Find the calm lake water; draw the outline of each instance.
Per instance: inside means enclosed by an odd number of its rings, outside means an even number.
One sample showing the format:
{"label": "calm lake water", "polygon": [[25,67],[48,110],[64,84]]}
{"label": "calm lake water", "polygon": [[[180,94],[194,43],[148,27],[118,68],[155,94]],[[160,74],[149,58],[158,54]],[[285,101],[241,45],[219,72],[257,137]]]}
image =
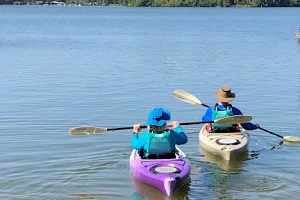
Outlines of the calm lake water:
{"label": "calm lake water", "polygon": [[201,126],[184,126],[190,142],[180,147],[190,158],[192,165],[191,181],[172,196],[168,198],[156,190],[132,178],[130,174],[129,161],[132,131],[107,132],[100,135],[76,137],[68,134],[68,128],[84,125],[111,127],[129,126],[135,123],[145,124],[147,114],[155,107],[163,107],[172,111],[172,118],[181,122],[200,121],[205,108],[184,103],[172,98],[171,94],[174,89],[185,90],[193,94],[206,104],[213,105],[216,101],[214,93],[223,84],[229,84],[237,96],[233,103],[245,114],[253,116],[253,122],[258,123],[264,128],[279,134],[299,137],[300,81],[300,45],[297,45],[295,35],[299,26],[300,8],[137,8],[115,7],[26,7],[0,6],[0,78],[0,137],[0,199],[95,199],[100,200],[115,199],[119,200],[130,199],[138,200],[183,199],[250,199],[297,199],[300,194],[300,145],[280,144],[282,139],[259,130],[249,132],[251,138],[248,155],[240,161],[225,162],[202,151],[198,143],[198,133]]}

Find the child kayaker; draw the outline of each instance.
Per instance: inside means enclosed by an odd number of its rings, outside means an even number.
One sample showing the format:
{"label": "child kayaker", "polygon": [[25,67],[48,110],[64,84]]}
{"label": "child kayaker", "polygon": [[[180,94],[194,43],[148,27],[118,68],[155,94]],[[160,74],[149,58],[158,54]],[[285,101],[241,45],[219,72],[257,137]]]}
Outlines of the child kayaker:
{"label": "child kayaker", "polygon": [[145,158],[151,158],[149,159],[158,158],[175,158],[175,145],[179,145],[187,143],[188,139],[182,128],[179,126],[179,122],[177,121],[172,122],[172,126],[174,130],[169,130],[166,122],[170,120],[171,116],[170,112],[161,108],[155,108],[150,112],[148,116],[147,122],[148,128],[147,126],[148,131],[143,134],[139,136],[138,134],[141,129],[140,124],[135,124],[133,128],[132,144],[132,148],[138,150],[142,150],[143,152],[142,156]]}
{"label": "child kayaker", "polygon": [[[230,116],[235,115],[243,115],[241,111],[235,107],[232,106],[229,102],[233,101],[235,97],[235,93],[232,93],[229,85],[223,85],[219,90],[214,93],[216,97],[219,102],[213,107],[208,108],[206,112],[202,118],[202,121],[213,121],[221,118]],[[236,126],[232,124],[222,124],[212,123],[211,126],[211,132],[232,132],[237,131]],[[249,130],[254,130],[258,128],[260,126],[257,124],[252,124],[251,122],[241,124],[241,125],[244,129]]]}

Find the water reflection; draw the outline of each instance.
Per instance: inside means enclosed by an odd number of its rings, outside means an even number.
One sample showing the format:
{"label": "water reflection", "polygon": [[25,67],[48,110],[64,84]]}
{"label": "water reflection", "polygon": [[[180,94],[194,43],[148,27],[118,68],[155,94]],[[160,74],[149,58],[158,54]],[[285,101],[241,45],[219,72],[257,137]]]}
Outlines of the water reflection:
{"label": "water reflection", "polygon": [[231,171],[239,171],[242,166],[244,162],[248,157],[248,152],[244,152],[243,154],[238,155],[235,159],[230,161],[226,160],[221,157],[211,153],[207,151],[200,146],[199,145],[199,150],[202,155],[203,155],[200,159],[201,161],[206,162],[213,163],[217,164],[218,167],[227,172]]}
{"label": "water reflection", "polygon": [[132,182],[136,190],[136,192],[132,194],[132,199],[135,200],[184,200],[189,198],[187,196],[190,189],[190,180],[176,191],[173,195],[169,197],[163,193],[151,186],[140,181],[133,176],[132,177]]}
{"label": "water reflection", "polygon": [[[93,194],[92,194],[79,194],[75,195],[72,196],[74,196],[73,200],[106,200],[110,198],[110,195]],[[119,197],[120,200],[123,197]]]}
{"label": "water reflection", "polygon": [[201,177],[205,182],[202,183],[207,186],[214,198],[220,199],[236,199],[232,193],[227,189],[230,188],[232,179],[237,176],[241,175],[242,170],[249,155],[248,151],[238,155],[235,159],[230,161],[226,160],[221,157],[211,153],[199,146],[199,151],[202,156],[200,157],[200,161],[204,162],[204,166],[202,166],[202,175]]}

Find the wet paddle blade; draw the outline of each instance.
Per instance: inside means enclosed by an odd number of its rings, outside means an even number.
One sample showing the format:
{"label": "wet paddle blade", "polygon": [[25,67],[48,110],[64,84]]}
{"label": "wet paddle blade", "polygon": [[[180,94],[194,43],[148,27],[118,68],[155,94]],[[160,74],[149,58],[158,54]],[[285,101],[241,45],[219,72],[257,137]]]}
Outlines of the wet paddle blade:
{"label": "wet paddle blade", "polygon": [[290,142],[300,142],[300,138],[299,137],[289,136],[284,136],[283,139]]}
{"label": "wet paddle blade", "polygon": [[191,94],[182,90],[178,90],[178,89],[172,92],[172,96],[184,102],[185,102],[196,105],[202,105],[201,101],[198,98]]}
{"label": "wet paddle blade", "polygon": [[107,129],[106,128],[92,127],[74,127],[76,128],[71,128],[68,130],[69,134],[77,136],[82,135],[99,134],[107,131]]}
{"label": "wet paddle blade", "polygon": [[234,115],[236,116],[231,116],[223,118],[216,120],[215,121],[216,123],[221,124],[240,124],[248,122],[252,120],[252,116],[238,115]]}

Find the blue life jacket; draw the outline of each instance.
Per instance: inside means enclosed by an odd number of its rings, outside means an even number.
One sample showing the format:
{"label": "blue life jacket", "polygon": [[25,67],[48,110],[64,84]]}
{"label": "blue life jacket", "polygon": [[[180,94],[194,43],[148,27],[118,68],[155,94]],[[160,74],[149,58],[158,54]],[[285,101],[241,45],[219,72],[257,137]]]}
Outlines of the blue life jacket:
{"label": "blue life jacket", "polygon": [[[213,121],[219,119],[226,117],[228,117],[233,115],[232,110],[232,106],[230,105],[227,106],[227,109],[223,111],[219,111],[217,108],[218,104],[216,104],[214,110],[213,108],[212,116],[213,114],[212,119]],[[212,128],[221,128],[221,129],[225,128],[229,128],[233,126],[233,124],[224,124],[212,123]]]}
{"label": "blue life jacket", "polygon": [[148,155],[151,154],[161,154],[168,153],[172,152],[173,148],[171,147],[170,136],[170,131],[166,131],[160,134],[152,133],[148,132],[148,144],[146,150]]}

